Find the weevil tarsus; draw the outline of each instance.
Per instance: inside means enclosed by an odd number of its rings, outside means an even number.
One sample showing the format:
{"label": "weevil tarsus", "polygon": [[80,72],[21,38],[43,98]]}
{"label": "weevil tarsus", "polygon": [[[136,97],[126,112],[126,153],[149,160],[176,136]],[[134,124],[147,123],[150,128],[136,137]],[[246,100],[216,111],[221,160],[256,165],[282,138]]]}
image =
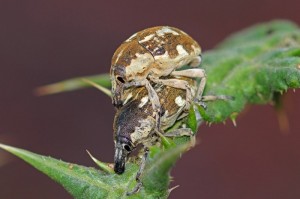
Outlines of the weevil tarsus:
{"label": "weevil tarsus", "polygon": [[194,102],[195,103],[201,106],[206,110],[207,109],[207,105],[206,102],[221,100],[222,101],[230,101],[236,99],[232,96],[220,95],[204,95],[206,96],[201,96],[195,97]]}
{"label": "weevil tarsus", "polygon": [[145,168],[147,159],[148,158],[149,150],[146,146],[144,149],[144,153],[142,158],[141,161],[138,172],[137,171],[136,177],[136,181],[137,183],[133,190],[129,192],[127,192],[127,196],[137,193],[140,189],[142,187],[141,176]]}
{"label": "weevil tarsus", "polygon": [[144,170],[146,163],[149,153],[149,151],[148,147],[145,147],[144,150],[144,154],[141,160],[141,164],[140,165],[139,170],[136,175],[136,181],[140,181],[140,177]]}
{"label": "weevil tarsus", "polygon": [[142,182],[137,182],[137,184],[132,191],[126,193],[127,197],[128,196],[132,195],[138,192],[140,191],[138,190],[140,190],[142,186]]}

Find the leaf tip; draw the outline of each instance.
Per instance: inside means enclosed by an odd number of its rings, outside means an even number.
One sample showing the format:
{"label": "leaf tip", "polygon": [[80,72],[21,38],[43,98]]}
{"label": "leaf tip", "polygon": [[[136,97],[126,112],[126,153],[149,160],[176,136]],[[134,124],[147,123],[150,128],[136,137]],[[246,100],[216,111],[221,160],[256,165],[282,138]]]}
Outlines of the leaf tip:
{"label": "leaf tip", "polygon": [[235,119],[231,119],[232,122],[235,128],[237,125],[236,120]]}
{"label": "leaf tip", "polygon": [[17,148],[11,147],[11,146],[0,143],[0,148],[2,148],[4,150],[12,153],[13,152],[16,150],[17,150]]}
{"label": "leaf tip", "polygon": [[33,94],[36,96],[43,96],[52,94],[59,93],[61,89],[61,87],[57,85],[47,85],[45,86],[41,86],[33,90]]}
{"label": "leaf tip", "polygon": [[173,190],[177,189],[180,185],[177,185],[173,187],[168,190],[169,195]]}
{"label": "leaf tip", "polygon": [[230,118],[235,128],[237,126],[236,119],[238,115],[238,112],[233,112],[232,114],[231,112]]}
{"label": "leaf tip", "polygon": [[90,80],[85,78],[81,78],[81,82],[82,81],[90,85],[99,90],[105,94],[110,97],[112,96],[112,94],[110,90],[102,86],[101,85],[94,82]]}
{"label": "leaf tip", "polygon": [[87,149],[86,151],[91,158],[94,162],[95,163],[96,163],[99,168],[108,173],[114,173],[113,168],[112,170],[112,166],[111,168],[108,163],[105,163],[100,161],[93,156],[92,155]]}

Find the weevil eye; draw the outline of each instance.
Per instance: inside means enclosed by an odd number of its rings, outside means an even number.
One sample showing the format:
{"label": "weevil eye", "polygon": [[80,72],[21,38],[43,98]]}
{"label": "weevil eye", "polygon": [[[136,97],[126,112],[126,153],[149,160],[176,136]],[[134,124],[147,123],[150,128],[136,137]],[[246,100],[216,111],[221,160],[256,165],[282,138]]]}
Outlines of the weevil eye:
{"label": "weevil eye", "polygon": [[125,83],[124,79],[120,76],[117,76],[117,80],[122,83]]}
{"label": "weevil eye", "polygon": [[124,149],[129,152],[131,152],[131,147],[130,146],[125,144],[124,146],[123,144]]}

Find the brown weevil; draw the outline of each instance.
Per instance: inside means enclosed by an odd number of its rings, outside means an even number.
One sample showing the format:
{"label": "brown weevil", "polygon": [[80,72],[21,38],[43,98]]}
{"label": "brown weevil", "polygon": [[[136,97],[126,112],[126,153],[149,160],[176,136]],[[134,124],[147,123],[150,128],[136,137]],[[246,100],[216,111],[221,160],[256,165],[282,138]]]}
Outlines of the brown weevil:
{"label": "brown weevil", "polygon": [[[139,177],[142,172],[147,156],[148,147],[152,146],[159,143],[160,138],[159,134],[161,133],[165,136],[193,136],[192,131],[188,128],[181,128],[170,132],[164,133],[164,131],[173,125],[178,120],[184,118],[188,113],[190,103],[186,103],[186,90],[185,90],[163,85],[155,84],[153,86],[155,91],[158,95],[162,109],[162,113],[160,117],[160,128],[159,133],[156,124],[156,120],[153,115],[153,108],[150,101],[146,87],[133,88],[129,89],[124,92],[126,99],[123,106],[117,110],[113,125],[115,146],[114,167],[114,171],[118,174],[122,174],[125,170],[125,165],[129,155],[138,145],[142,145],[145,151],[140,165],[140,169],[137,175],[137,180],[138,184],[136,188],[132,193],[137,192],[141,185],[139,181]],[[191,87],[192,96],[195,96],[196,90],[196,81],[189,78],[179,78],[190,83]]]}
{"label": "brown weevil", "polygon": [[205,70],[198,68],[176,71],[176,70],[185,65],[196,67],[200,65],[201,61],[201,48],[197,42],[183,31],[173,27],[163,26],[158,26],[139,31],[122,43],[120,47],[115,52],[112,58],[111,68],[110,72],[112,85],[112,96],[113,104],[119,108],[124,105],[125,98],[124,95],[124,90],[129,88],[141,86],[146,88],[150,100],[153,108],[153,112],[156,117],[156,123],[159,123],[159,117],[161,110],[161,106],[159,98],[153,88],[153,83],[186,90],[186,94],[185,97],[187,102],[190,102],[192,97],[191,92],[191,87],[186,80],[181,79],[176,77],[187,77],[192,78],[197,77],[201,78],[201,81],[198,92],[201,96],[205,85],[206,79]]}
{"label": "brown weevil", "polygon": [[[144,152],[136,178],[138,183],[134,190],[127,195],[129,195],[138,191],[141,186],[140,176],[144,168],[148,153],[148,148],[156,144],[160,144],[161,135],[168,137],[187,136],[194,138],[194,135],[191,129],[183,127],[168,132],[164,132],[174,125],[176,121],[185,119],[188,114],[191,103],[186,101],[186,90],[180,89],[165,85],[153,84],[153,88],[159,97],[162,111],[160,117],[160,128],[157,128],[156,119],[153,114],[153,109],[146,87],[133,88],[127,89],[124,93],[125,100],[124,101],[123,106],[118,109],[114,119],[113,127],[114,131],[115,150],[114,163],[114,171],[118,174],[122,174],[125,170],[125,165],[128,158],[132,151],[134,151],[138,145],[142,145]],[[187,81],[191,87],[191,92],[194,102],[197,103],[206,108],[205,101],[224,100],[231,100],[230,97],[221,95],[219,96],[199,96],[197,90],[196,81],[190,78],[184,77],[178,78]],[[202,121],[200,113],[196,112],[197,125]]]}

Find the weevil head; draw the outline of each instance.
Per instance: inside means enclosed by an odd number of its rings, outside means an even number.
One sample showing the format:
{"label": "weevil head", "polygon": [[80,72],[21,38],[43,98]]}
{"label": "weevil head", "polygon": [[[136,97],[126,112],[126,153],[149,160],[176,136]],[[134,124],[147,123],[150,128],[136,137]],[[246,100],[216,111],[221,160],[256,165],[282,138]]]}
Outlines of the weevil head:
{"label": "weevil head", "polygon": [[126,82],[126,80],[125,67],[121,65],[113,65],[111,68],[111,74],[112,90],[113,97],[112,100],[114,106],[118,108],[121,107],[122,103],[122,96],[124,89],[124,85]]}
{"label": "weevil head", "polygon": [[[115,151],[114,162],[115,164],[114,169],[116,173],[121,174],[125,171],[125,164],[128,158],[128,157],[135,148],[144,141],[152,129],[152,120],[148,120],[147,117],[153,113],[149,110],[147,113],[148,107],[152,108],[151,104],[149,103],[142,107],[138,105],[142,103],[140,98],[141,96],[136,94],[132,94],[134,99],[131,100],[123,106],[117,110],[114,120],[113,127],[114,131]],[[139,89],[134,89],[136,92],[141,89],[146,92],[141,91],[137,93],[145,96],[147,93],[145,88],[141,88]]]}
{"label": "weevil head", "polygon": [[145,79],[148,75],[149,71],[151,68],[150,66],[154,61],[153,57],[150,52],[141,45],[139,43],[137,38],[137,34],[134,34],[120,45],[115,52],[112,58],[111,64],[111,68],[110,73],[112,84],[113,104],[119,109],[122,105],[123,99],[122,95],[126,84],[132,81],[138,82]]}
{"label": "weevil head", "polygon": [[115,150],[114,163],[115,163],[114,167],[114,171],[118,174],[122,174],[125,170],[125,164],[127,160],[128,157],[133,150],[134,148],[129,138],[122,136],[117,136],[116,139],[115,146]]}
{"label": "weevil head", "polygon": [[136,112],[135,110],[136,108],[135,104],[131,102],[132,103],[129,103],[117,110],[114,121],[113,126],[114,132],[115,150],[114,163],[115,163],[114,167],[114,171],[118,174],[122,174],[125,170],[125,165],[127,161],[128,157],[135,148],[135,143],[132,142],[131,135],[135,128],[136,124],[135,116]]}

